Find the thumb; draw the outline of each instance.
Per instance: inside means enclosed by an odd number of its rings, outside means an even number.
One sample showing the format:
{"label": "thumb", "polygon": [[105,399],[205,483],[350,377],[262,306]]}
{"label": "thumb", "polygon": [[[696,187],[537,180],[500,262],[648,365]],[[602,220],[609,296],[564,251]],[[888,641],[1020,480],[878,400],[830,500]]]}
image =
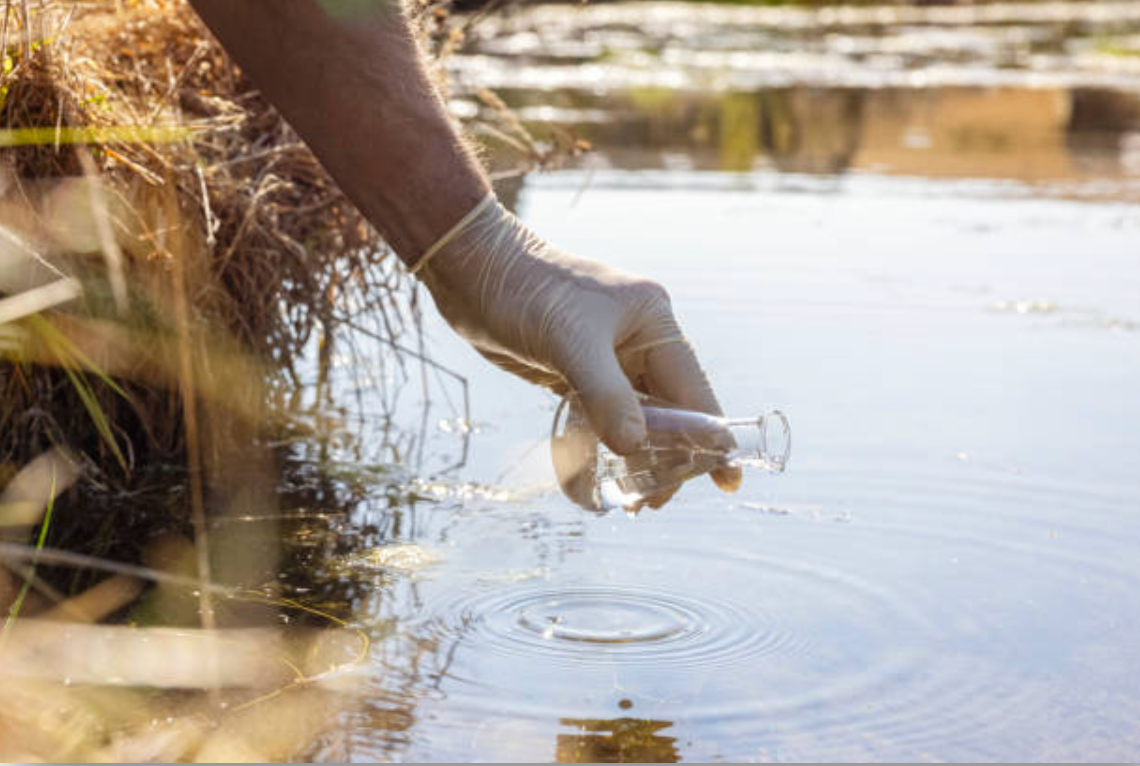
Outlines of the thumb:
{"label": "thumb", "polygon": [[[691,346],[686,342],[661,345],[650,350],[648,360],[649,385],[648,390],[654,395],[658,395],[681,407],[720,416],[722,411],[711,386]],[[741,487],[742,473],[740,467],[726,467],[715,468],[711,473],[711,478],[722,491],[735,492]],[[725,434],[731,447],[733,441],[731,435]]]}
{"label": "thumb", "polygon": [[647,440],[647,433],[641,406],[636,393],[622,370],[612,347],[606,344],[591,344],[567,362],[563,371],[573,391],[577,394],[592,428],[609,448],[622,455],[632,453]]}

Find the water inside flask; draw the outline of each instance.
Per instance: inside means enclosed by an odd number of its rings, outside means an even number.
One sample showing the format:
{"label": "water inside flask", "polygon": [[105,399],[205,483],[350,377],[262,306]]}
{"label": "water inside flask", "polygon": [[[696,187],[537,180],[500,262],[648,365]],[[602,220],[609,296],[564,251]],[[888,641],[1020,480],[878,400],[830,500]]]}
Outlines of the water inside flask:
{"label": "water inside flask", "polygon": [[619,507],[634,513],[646,503],[673,491],[686,481],[721,467],[732,466],[781,473],[790,459],[791,435],[789,422],[782,412],[776,409],[751,418],[723,418],[676,407],[657,398],[642,396],[642,407],[648,434],[645,446],[630,455],[620,456],[608,449],[594,433],[578,400],[572,396],[564,399],[556,411],[551,440],[552,458],[561,488],[568,498],[584,509],[604,513]]}

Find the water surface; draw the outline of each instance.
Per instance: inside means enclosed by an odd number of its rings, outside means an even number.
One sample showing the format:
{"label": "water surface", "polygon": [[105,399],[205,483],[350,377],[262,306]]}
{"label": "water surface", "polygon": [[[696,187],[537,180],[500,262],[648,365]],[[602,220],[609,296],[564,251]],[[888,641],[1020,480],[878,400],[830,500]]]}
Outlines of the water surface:
{"label": "water surface", "polygon": [[[1050,24],[1022,16],[1000,24],[1024,29],[1012,44],[989,25],[908,21],[998,78],[991,51],[1028,39],[1030,54],[1069,57],[1045,83],[958,83],[937,88],[843,83],[663,90],[639,113],[630,87],[554,91],[548,82],[517,88],[517,103],[550,107],[580,98],[566,122],[591,133],[597,152],[577,167],[503,187],[525,221],[560,247],[662,280],[729,413],[742,416],[777,407],[790,417],[797,447],[785,475],[750,474],[738,495],[721,495],[706,481],[690,482],[663,511],[595,518],[558,495],[545,445],[555,399],[489,367],[432,316],[427,327],[432,355],[469,379],[474,431],[465,434],[454,381],[434,381],[420,481],[397,496],[365,496],[349,513],[306,521],[306,540],[327,539],[324,597],[345,602],[374,639],[365,705],[345,718],[334,751],[359,760],[1134,760],[1140,756],[1140,606],[1140,255],[1132,95],[1079,56],[1079,43],[1045,40]],[[797,35],[802,14],[712,8],[685,16],[704,52]],[[679,32],[661,22],[630,30],[621,5],[593,9],[606,23],[546,35],[551,59],[614,49],[617,31],[667,51]],[[858,17],[807,37],[855,50],[867,18]],[[749,14],[719,47],[708,36],[722,14]],[[496,61],[535,52],[503,31]],[[1074,26],[1089,40],[1116,22],[1095,14]],[[529,34],[558,7],[510,22]],[[910,38],[866,32],[878,49]],[[738,78],[752,65],[746,60],[725,66]]]}

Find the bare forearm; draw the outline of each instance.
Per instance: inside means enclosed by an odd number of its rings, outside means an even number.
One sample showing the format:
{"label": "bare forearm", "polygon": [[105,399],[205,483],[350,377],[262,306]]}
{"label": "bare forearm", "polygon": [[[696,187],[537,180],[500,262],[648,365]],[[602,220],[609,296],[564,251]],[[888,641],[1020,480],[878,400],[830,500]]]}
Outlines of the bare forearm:
{"label": "bare forearm", "polygon": [[376,226],[404,261],[411,263],[490,190],[484,174],[451,125],[442,104],[425,71],[416,43],[396,0],[354,0],[345,4],[346,14],[330,14],[319,0],[191,0],[193,6],[240,66],[308,144],[345,193]]}

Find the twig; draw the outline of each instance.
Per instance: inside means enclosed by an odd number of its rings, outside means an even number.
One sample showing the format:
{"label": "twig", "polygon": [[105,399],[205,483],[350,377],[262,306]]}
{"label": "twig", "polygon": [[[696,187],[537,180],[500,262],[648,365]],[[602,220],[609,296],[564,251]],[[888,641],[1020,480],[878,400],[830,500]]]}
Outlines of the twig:
{"label": "twig", "polygon": [[216,595],[235,597],[244,591],[240,588],[204,582],[197,578],[175,575],[141,566],[112,561],[98,557],[47,547],[40,548],[16,543],[0,542],[0,560],[31,561],[34,557],[40,564],[83,568],[141,578],[152,582],[172,585],[191,590],[203,588]]}

